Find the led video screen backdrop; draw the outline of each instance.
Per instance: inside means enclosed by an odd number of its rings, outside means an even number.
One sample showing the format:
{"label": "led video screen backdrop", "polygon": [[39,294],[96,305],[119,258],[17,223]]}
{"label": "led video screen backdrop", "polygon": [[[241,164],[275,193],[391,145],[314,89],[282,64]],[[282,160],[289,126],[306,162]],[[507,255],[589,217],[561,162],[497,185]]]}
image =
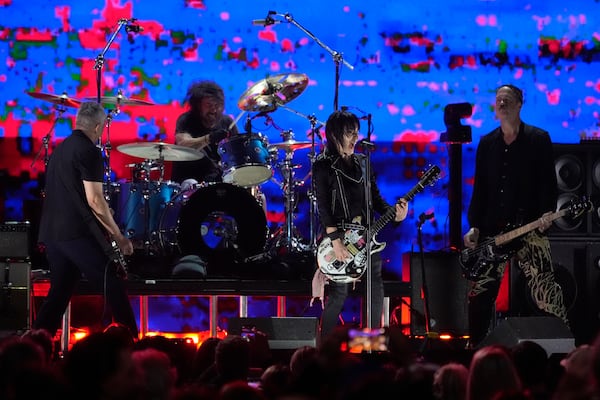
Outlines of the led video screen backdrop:
{"label": "led video screen backdrop", "polygon": [[[525,93],[523,120],[547,129],[555,143],[573,143],[598,136],[600,101],[600,32],[600,3],[592,1],[433,1],[427,2],[387,1],[206,1],[100,0],[80,1],[0,0],[0,92],[0,164],[3,220],[35,219],[45,158],[72,130],[76,108],[67,107],[61,112],[56,104],[30,96],[28,92],[65,95],[77,99],[122,95],[154,104],[122,105],[110,124],[110,165],[114,182],[130,180],[133,165],[143,160],[118,152],[118,145],[146,141],[174,142],[175,119],[185,108],[182,102],[189,84],[198,79],[214,79],[226,92],[226,113],[238,118],[241,131],[249,120],[251,133],[262,133],[271,144],[283,141],[282,132],[292,132],[297,141],[310,141],[311,119],[320,125],[337,106],[345,106],[362,117],[371,116],[374,166],[384,195],[390,203],[410,189],[430,163],[441,166],[443,179],[414,198],[409,218],[396,231],[385,230],[379,238],[389,242],[384,254],[389,273],[398,273],[401,253],[416,247],[416,222],[421,212],[435,212],[435,218],[423,227],[426,250],[440,250],[448,247],[448,145],[439,141],[445,129],[443,115],[446,104],[467,102],[473,105],[473,115],[462,122],[472,128],[472,142],[462,146],[462,221],[471,193],[474,151],[479,138],[496,126],[493,110],[494,88],[506,82],[522,87]],[[288,73],[307,74],[310,84],[297,98],[265,115],[241,111],[237,104],[245,91],[267,76]],[[294,152],[297,199],[296,226],[302,236],[308,237],[309,148]],[[270,232],[282,226],[285,218],[280,154],[272,163],[273,178],[260,186],[267,199],[267,222]],[[114,36],[120,19],[132,19],[144,30],[122,29]],[[251,21],[268,17],[277,22],[268,26],[256,25]],[[362,135],[367,134],[367,121],[362,119]],[[321,138],[316,139],[317,151],[321,151]],[[47,152],[42,139],[48,138]]]}

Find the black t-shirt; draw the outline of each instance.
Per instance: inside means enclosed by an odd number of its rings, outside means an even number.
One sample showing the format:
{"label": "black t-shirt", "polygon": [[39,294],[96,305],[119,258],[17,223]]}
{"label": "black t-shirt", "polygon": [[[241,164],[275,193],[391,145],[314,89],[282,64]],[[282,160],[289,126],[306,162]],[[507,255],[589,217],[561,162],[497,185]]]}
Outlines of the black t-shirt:
{"label": "black t-shirt", "polygon": [[555,210],[558,194],[554,165],[552,144],[549,134],[541,129],[522,122],[516,140],[509,145],[504,142],[501,129],[497,128],[481,138],[477,149],[474,187],[468,213],[470,226],[479,228],[482,236],[491,236],[505,230],[507,226],[515,226],[530,222],[540,217],[545,212]]}
{"label": "black t-shirt", "polygon": [[[220,165],[221,158],[218,153],[218,144],[210,144],[201,150],[205,155],[202,159],[191,161],[173,161],[171,180],[180,183],[186,179],[192,178],[200,182],[222,182],[222,169]],[[176,133],[186,132],[195,138],[207,135],[216,130],[222,129],[227,130],[232,122],[231,117],[224,115],[218,123],[216,128],[209,129],[204,127],[199,119],[193,115],[190,110],[180,115],[176,123]],[[237,134],[237,129],[234,125],[231,134]]]}
{"label": "black t-shirt", "polygon": [[39,237],[40,242],[47,243],[70,240],[91,235],[90,223],[98,223],[87,202],[83,181],[103,182],[103,160],[101,150],[80,130],[74,130],[72,134],[56,147],[47,166],[45,192]]}

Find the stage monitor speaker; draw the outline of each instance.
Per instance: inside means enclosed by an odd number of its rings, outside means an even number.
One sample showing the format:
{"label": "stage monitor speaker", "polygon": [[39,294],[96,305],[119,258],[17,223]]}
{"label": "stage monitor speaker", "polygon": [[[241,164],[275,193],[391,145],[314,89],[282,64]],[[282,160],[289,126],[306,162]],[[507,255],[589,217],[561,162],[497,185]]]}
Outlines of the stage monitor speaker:
{"label": "stage monitor speaker", "polygon": [[502,345],[510,348],[524,341],[531,341],[535,342],[545,349],[548,355],[559,353],[568,353],[575,348],[575,340],[569,328],[563,321],[556,317],[514,317],[502,320],[492,332],[479,344],[478,348],[493,344]]}
{"label": "stage monitor speaker", "polygon": [[0,330],[24,330],[29,328],[30,324],[30,264],[26,262],[15,263],[7,262],[1,263],[2,269],[0,272]]}
{"label": "stage monitor speaker", "polygon": [[263,333],[267,336],[270,349],[296,349],[303,346],[311,346],[316,347],[316,340],[318,329],[318,319],[315,317],[261,317],[255,318],[241,317],[229,318],[228,329],[228,333],[243,336],[255,330]]}
{"label": "stage monitor speaker", "polygon": [[[468,334],[468,298],[469,282],[463,277],[459,259],[459,254],[455,252],[424,252],[425,280],[428,291],[428,301],[431,326],[430,332],[450,334],[454,336],[463,336]],[[412,252],[410,257],[411,304],[412,310],[410,321],[412,335],[418,336],[426,334],[425,320],[424,316],[425,310],[424,299],[422,295],[423,277],[420,253]]]}

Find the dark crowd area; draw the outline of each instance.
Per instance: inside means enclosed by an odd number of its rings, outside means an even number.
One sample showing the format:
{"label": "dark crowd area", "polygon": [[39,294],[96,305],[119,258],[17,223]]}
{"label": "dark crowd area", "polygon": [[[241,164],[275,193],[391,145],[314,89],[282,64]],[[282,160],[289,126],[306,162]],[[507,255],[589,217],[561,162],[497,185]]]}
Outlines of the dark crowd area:
{"label": "dark crowd area", "polygon": [[267,400],[434,399],[474,400],[527,399],[600,399],[598,384],[600,376],[600,340],[578,346],[568,354],[548,354],[542,346],[534,341],[522,341],[512,347],[496,344],[469,350],[448,351],[442,356],[434,351],[434,343],[425,346],[416,346],[395,327],[385,328],[385,339],[376,350],[364,347],[362,352],[351,352],[349,328],[340,327],[313,346],[303,346],[286,350],[271,350],[267,336],[259,331],[250,336],[230,335],[220,338],[209,338],[198,345],[161,336],[147,336],[140,339],[134,338],[124,326],[114,324],[102,331],[93,333],[78,341],[64,354],[59,352],[53,338],[44,330],[36,330],[6,336],[0,340],[0,398],[8,400],[27,399],[96,399],[159,400],[216,399],[225,400],[248,399]]}

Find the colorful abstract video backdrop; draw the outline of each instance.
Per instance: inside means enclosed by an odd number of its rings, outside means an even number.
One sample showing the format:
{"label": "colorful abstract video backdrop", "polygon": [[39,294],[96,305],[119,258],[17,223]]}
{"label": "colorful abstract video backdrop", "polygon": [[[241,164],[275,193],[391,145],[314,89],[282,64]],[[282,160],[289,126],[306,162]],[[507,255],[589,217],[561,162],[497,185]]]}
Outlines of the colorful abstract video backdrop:
{"label": "colorful abstract video backdrop", "polygon": [[[321,125],[335,106],[346,106],[361,116],[372,116],[372,138],[378,146],[372,156],[384,196],[391,202],[411,188],[428,164],[438,164],[444,172],[441,181],[414,198],[409,219],[396,231],[383,231],[380,238],[389,241],[385,252],[389,272],[399,269],[400,253],[416,247],[416,221],[422,212],[435,212],[435,218],[423,226],[425,250],[440,250],[448,247],[448,147],[439,138],[444,130],[444,107],[450,103],[473,103],[473,115],[462,122],[472,127],[473,142],[462,146],[462,210],[466,209],[471,192],[474,150],[480,136],[495,127],[493,112],[494,88],[503,83],[514,83],[525,90],[524,121],[547,128],[554,142],[569,143],[599,136],[600,106],[600,1],[447,0],[422,2],[386,1],[216,1],[92,0],[84,1],[0,0],[0,90],[0,163],[2,220],[35,219],[46,155],[72,130],[76,108],[58,109],[55,104],[32,97],[27,92],[61,94],[80,99],[117,94],[156,104],[152,106],[123,105],[109,127],[110,163],[115,181],[131,179],[132,164],[144,161],[118,152],[118,145],[143,141],[174,142],[174,128],[188,84],[197,79],[215,79],[226,91],[226,113],[239,118],[240,131],[250,118],[252,133],[263,133],[271,144],[280,142],[283,131],[292,131],[297,141],[311,141],[311,116]],[[237,105],[243,93],[266,76],[284,73],[302,73],[310,77],[309,85],[299,97],[268,114],[242,113]],[[310,162],[307,149],[294,153],[295,177],[298,181],[296,227],[303,237],[309,237],[308,196]],[[272,162],[274,178],[260,186],[267,198],[267,221],[272,232],[285,222],[280,159]],[[124,26],[116,36],[119,19],[133,19],[144,31],[128,33]],[[266,18],[270,10],[275,25],[255,26],[251,21]],[[363,119],[362,134],[367,135],[367,121]],[[94,68],[102,54],[102,69]],[[42,139],[48,138],[47,151]]]}

